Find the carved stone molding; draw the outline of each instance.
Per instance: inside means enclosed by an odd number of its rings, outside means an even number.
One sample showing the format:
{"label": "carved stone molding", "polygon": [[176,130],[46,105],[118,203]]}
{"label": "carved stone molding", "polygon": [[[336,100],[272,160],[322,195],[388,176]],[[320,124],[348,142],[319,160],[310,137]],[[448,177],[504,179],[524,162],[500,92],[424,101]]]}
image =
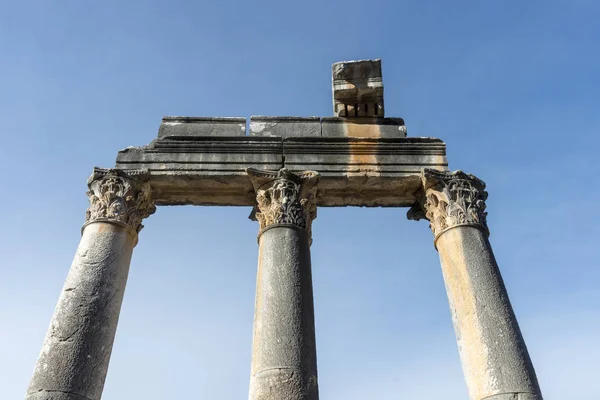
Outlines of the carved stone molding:
{"label": "carved stone molding", "polygon": [[452,172],[446,172],[430,169],[424,169],[422,173],[423,192],[420,199],[409,211],[407,215],[410,220],[428,219],[430,223],[430,227],[436,240],[445,231],[458,226],[473,226],[481,229],[489,235],[486,219],[485,204],[488,195],[485,189],[485,183],[473,175],[467,174],[459,170]]}
{"label": "carved stone molding", "polygon": [[278,224],[293,225],[306,231],[311,237],[311,225],[317,214],[316,200],[317,184],[319,180],[319,174],[314,171],[305,171],[293,173],[284,168],[277,171],[266,171],[249,168],[245,170],[250,178],[254,187],[256,195],[256,204],[250,218],[259,222],[261,231],[270,226]]}
{"label": "carved stone molding", "polygon": [[148,182],[149,176],[148,172],[144,170],[128,170],[95,168],[88,181],[88,194],[90,205],[86,212],[86,224],[97,221],[110,221],[124,224],[139,232],[143,227],[141,221],[155,212],[156,208],[152,199],[152,189]]}

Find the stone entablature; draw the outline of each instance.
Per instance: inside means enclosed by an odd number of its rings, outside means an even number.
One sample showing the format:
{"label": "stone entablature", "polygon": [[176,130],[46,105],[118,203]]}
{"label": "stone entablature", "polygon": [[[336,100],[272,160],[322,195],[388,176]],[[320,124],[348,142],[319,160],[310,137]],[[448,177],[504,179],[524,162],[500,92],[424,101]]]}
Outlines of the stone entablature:
{"label": "stone entablature", "polygon": [[253,187],[245,171],[247,167],[262,170],[277,170],[284,168],[293,171],[316,170],[321,176],[318,202],[319,206],[411,206],[421,184],[420,175],[423,168],[447,170],[445,145],[440,139],[421,137],[405,137],[404,121],[399,118],[348,118],[252,117],[250,121],[250,135],[245,132],[245,119],[225,118],[165,117],[159,131],[158,138],[147,146],[126,148],[118,153],[116,167],[124,170],[145,169],[150,173],[150,181],[155,192],[155,200],[158,205],[175,205],[179,204],[245,206],[254,205]]}

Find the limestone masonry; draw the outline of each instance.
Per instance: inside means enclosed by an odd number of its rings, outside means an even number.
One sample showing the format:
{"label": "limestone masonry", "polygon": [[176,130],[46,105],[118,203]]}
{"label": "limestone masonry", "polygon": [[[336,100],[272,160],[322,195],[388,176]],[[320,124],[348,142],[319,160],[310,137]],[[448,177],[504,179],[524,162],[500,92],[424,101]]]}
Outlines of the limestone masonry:
{"label": "limestone masonry", "polygon": [[104,386],[131,259],[143,221],[161,205],[200,205],[253,206],[252,219],[258,222],[259,250],[249,400],[315,400],[319,399],[310,252],[313,224],[320,206],[379,206],[410,207],[408,219],[428,219],[440,259],[470,400],[542,400],[541,390],[488,239],[485,182],[470,174],[449,171],[444,144],[439,138],[408,137],[404,119],[385,117],[381,60],[336,62],[332,67],[333,117],[286,117],[254,116],[250,118],[164,117],[155,140],[146,146],[126,148],[118,153],[114,169],[95,168],[88,182],[90,202],[79,247],[59,299],[25,399],[30,400],[100,400]]}

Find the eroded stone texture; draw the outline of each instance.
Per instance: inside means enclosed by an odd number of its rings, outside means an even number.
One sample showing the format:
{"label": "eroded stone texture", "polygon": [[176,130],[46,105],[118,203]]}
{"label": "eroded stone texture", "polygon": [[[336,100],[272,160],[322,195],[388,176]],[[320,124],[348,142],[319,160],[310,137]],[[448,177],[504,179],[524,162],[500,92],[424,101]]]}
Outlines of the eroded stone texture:
{"label": "eroded stone texture", "polygon": [[316,200],[317,184],[319,180],[319,174],[314,171],[304,171],[295,173],[283,168],[278,171],[261,171],[253,169],[246,169],[251,179],[255,189],[257,203],[252,214],[252,219],[259,221],[261,231],[274,225],[293,225],[308,232],[310,238],[312,222],[316,217]]}
{"label": "eroded stone texture", "polygon": [[488,240],[483,231],[470,226],[458,226],[442,233],[437,242],[443,273],[456,333],[458,346],[469,391],[471,400],[492,399],[502,399],[501,394],[507,398],[541,400],[542,398],[537,379],[499,270]]}
{"label": "eroded stone texture", "polygon": [[107,169],[95,168],[93,173],[88,180],[89,189],[87,193],[90,205],[86,212],[86,224],[101,221],[123,224],[139,232],[143,227],[141,221],[157,210],[152,199],[152,189],[150,185],[148,171],[142,170],[133,170],[125,171],[117,169]]}
{"label": "eroded stone texture", "polygon": [[318,400],[318,388],[312,284],[310,254],[310,225],[316,214],[314,198],[318,176],[312,172],[292,174],[284,170],[267,174],[257,171],[248,171],[257,192],[257,208],[255,215],[260,224],[259,241],[259,254],[253,340],[250,391],[250,400]]}
{"label": "eroded stone texture", "polygon": [[100,400],[103,389],[128,274],[131,257],[141,225],[141,219],[154,211],[147,182],[147,174],[139,172],[128,175],[122,171],[96,169],[88,182],[90,206],[87,212],[81,240],[58,302],[26,395],[26,400]]}
{"label": "eroded stone texture", "polygon": [[255,136],[237,137],[200,136],[183,139],[160,139],[145,147],[133,147],[120,151],[117,160],[117,168],[128,170],[141,168],[150,171],[150,182],[155,191],[154,198],[157,205],[178,205],[183,204],[198,205],[251,206],[254,202],[253,187],[245,171],[248,167],[261,170],[277,170],[284,167],[292,171],[313,170],[320,172],[319,193],[319,206],[409,206],[415,203],[415,195],[421,186],[420,176],[422,168],[447,169],[445,145],[441,140],[432,138],[398,137],[379,137],[374,134],[379,128],[363,123],[373,137],[366,137],[272,136]]}
{"label": "eroded stone texture", "polygon": [[540,400],[541,398],[539,395],[531,393],[524,393],[504,393],[490,396],[482,400]]}
{"label": "eroded stone texture", "polygon": [[361,118],[347,118],[331,117],[329,118],[322,118],[322,137],[329,137],[367,138],[402,138],[407,136],[407,130],[403,118],[369,118],[365,117]]}
{"label": "eroded stone texture", "polygon": [[381,59],[374,60],[345,61],[336,63],[332,65],[332,83],[334,115],[340,117],[384,117],[383,86],[381,64]]}
{"label": "eroded stone texture", "polygon": [[461,171],[450,172],[425,169],[422,176],[424,198],[411,209],[408,214],[409,219],[419,220],[425,218],[430,222],[430,227],[434,236],[434,243],[438,237],[447,230],[460,226],[471,226],[482,230],[489,235],[486,221],[485,202],[488,195],[485,189],[485,183],[476,177]]}
{"label": "eroded stone texture", "polygon": [[258,116],[252,116],[250,120],[250,135],[255,136],[292,137],[321,137],[321,119],[318,117],[280,117]]}
{"label": "eroded stone texture", "polygon": [[409,219],[425,218],[429,220],[439,254],[466,382],[471,400],[541,400],[542,396],[531,361],[488,239],[488,230],[485,217],[485,184],[477,178],[459,171],[451,173],[442,173],[435,171],[423,171],[424,197],[409,213]]}
{"label": "eroded stone texture", "polygon": [[246,135],[246,118],[240,117],[193,117],[171,116],[163,117],[158,134],[158,139],[172,139],[179,140],[197,136],[210,136],[233,137]]}
{"label": "eroded stone texture", "polygon": [[119,152],[115,170],[96,169],[89,183],[90,202],[81,242],[60,298],[27,395],[27,400],[99,400],[103,387],[131,257],[143,219],[154,212],[154,205],[255,205],[252,217],[260,222],[258,275],[255,311],[250,399],[318,399],[318,393],[310,254],[312,220],[316,217],[316,206],[414,206],[408,216],[413,219],[428,218],[439,251],[463,365],[471,400],[542,400],[530,360],[487,238],[485,184],[470,174],[447,172],[445,145],[440,139],[424,137],[406,138],[406,127],[402,118],[384,118],[383,86],[380,60],[338,62],[332,66],[334,117],[251,117],[248,135],[245,118],[163,117],[157,139],[142,147],[129,147]]}

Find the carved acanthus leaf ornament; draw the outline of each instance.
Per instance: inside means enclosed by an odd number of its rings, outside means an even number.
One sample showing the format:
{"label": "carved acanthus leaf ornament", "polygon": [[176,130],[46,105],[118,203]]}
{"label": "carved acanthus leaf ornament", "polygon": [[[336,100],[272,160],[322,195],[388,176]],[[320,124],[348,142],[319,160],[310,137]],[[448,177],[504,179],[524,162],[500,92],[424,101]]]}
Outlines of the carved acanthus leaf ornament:
{"label": "carved acanthus leaf ornament", "polygon": [[421,199],[408,211],[408,218],[415,220],[425,219],[429,220],[431,229],[436,240],[446,230],[459,226],[474,226],[489,234],[486,220],[485,203],[488,195],[485,189],[485,183],[473,175],[467,174],[459,170],[452,172],[445,172],[429,169],[425,169],[422,174],[422,178],[424,193]]}
{"label": "carved acanthus leaf ornament", "polygon": [[138,232],[143,228],[141,221],[155,212],[156,208],[152,200],[152,191],[148,180],[149,176],[147,171],[135,170],[106,169],[96,168],[88,180],[88,194],[90,205],[86,212],[86,224],[97,221],[109,221],[121,223],[129,226]]}
{"label": "carved acanthus leaf ornament", "polygon": [[312,171],[293,173],[284,168],[278,171],[264,171],[248,168],[247,172],[250,177],[256,193],[256,205],[250,218],[259,221],[261,231],[271,225],[282,224],[293,225],[307,231],[310,238],[312,221],[316,218],[317,211],[316,202],[317,185],[319,178],[319,173]]}

